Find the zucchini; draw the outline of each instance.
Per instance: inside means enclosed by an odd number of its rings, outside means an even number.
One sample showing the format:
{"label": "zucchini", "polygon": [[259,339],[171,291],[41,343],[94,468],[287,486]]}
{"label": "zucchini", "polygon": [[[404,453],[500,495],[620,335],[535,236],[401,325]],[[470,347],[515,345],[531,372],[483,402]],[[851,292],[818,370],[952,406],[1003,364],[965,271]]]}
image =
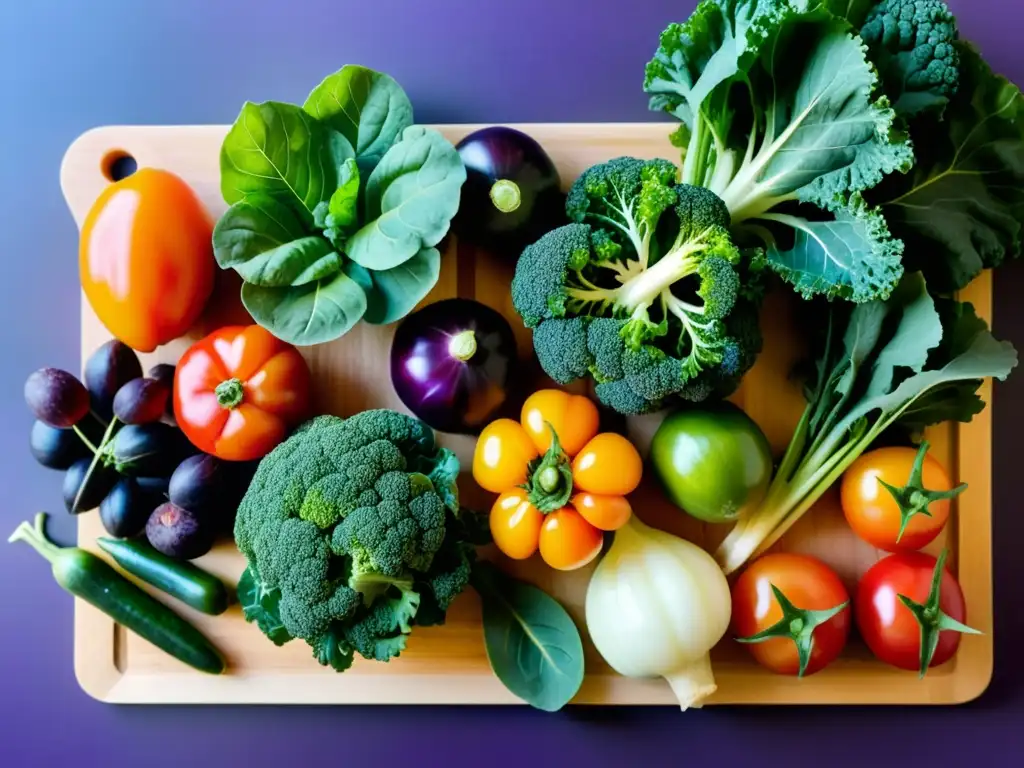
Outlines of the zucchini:
{"label": "zucchini", "polygon": [[226,611],[229,603],[228,589],[220,579],[191,563],[169,557],[159,552],[144,540],[120,540],[100,537],[97,541],[98,546],[107,553],[127,572],[197,610],[210,615],[218,615]]}
{"label": "zucchini", "polygon": [[77,547],[60,548],[47,538],[44,529],[46,513],[38,513],[34,526],[24,521],[7,541],[25,541],[52,564],[54,578],[65,590],[91,604],[117,622],[179,660],[203,672],[217,675],[225,671],[226,663],[220,651],[190,623],[123,576],[101,558]]}

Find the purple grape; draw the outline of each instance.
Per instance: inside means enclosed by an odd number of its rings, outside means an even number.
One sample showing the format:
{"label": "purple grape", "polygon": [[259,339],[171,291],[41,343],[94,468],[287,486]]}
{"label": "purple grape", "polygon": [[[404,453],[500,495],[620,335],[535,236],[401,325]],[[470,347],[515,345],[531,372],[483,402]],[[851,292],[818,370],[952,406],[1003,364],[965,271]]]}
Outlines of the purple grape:
{"label": "purple grape", "polygon": [[71,374],[61,369],[46,367],[33,372],[26,381],[24,387],[24,396],[27,404],[35,417],[52,427],[61,428],[71,428],[89,412],[90,406],[89,394],[81,382]]}
{"label": "purple grape", "polygon": [[215,528],[209,521],[188,510],[166,501],[153,511],[146,525],[146,535],[151,545],[158,551],[170,557],[189,560],[201,557],[211,549],[215,538]]}
{"label": "purple grape", "polygon": [[92,399],[92,409],[104,419],[110,419],[114,397],[120,388],[131,380],[142,377],[142,368],[136,352],[119,340],[112,339],[96,349],[86,362],[84,374],[85,384]]}
{"label": "purple grape", "polygon": [[164,381],[148,378],[136,378],[123,385],[114,397],[112,410],[114,415],[121,421],[127,424],[140,424],[159,421],[164,414],[170,395],[170,388]]}

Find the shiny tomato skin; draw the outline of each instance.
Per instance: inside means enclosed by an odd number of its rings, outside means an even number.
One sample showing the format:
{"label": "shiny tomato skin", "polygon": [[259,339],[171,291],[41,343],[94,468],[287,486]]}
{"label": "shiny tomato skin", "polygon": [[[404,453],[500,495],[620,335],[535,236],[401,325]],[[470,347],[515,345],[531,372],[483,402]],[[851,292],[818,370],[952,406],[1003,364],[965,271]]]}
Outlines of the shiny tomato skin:
{"label": "shiny tomato skin", "polygon": [[540,454],[527,433],[519,423],[511,419],[503,418],[494,421],[487,425],[478,437],[474,452],[472,473],[477,484],[485,490],[495,493],[500,493],[527,482],[527,466],[532,459]]}
{"label": "shiny tomato skin", "polygon": [[[822,561],[807,555],[788,553],[771,553],[763,556],[751,563],[733,585],[733,629],[737,637],[748,637],[775,625],[783,616],[771,589],[771,584],[780,589],[795,607],[806,610],[828,610],[849,600],[848,592],[836,573]],[[805,676],[821,670],[838,658],[847,642],[851,625],[851,610],[849,605],[838,614],[816,628],[813,634],[813,644]],[[744,645],[759,664],[776,673],[796,676],[799,670],[799,660],[795,642],[786,636]]]}
{"label": "shiny tomato skin", "polygon": [[[885,557],[870,568],[860,580],[855,599],[855,616],[858,629],[872,653],[880,660],[901,669],[918,671],[920,666],[920,626],[912,612],[898,599],[901,594],[922,605],[927,600],[937,559],[921,552],[902,552]],[[960,622],[966,622],[966,603],[958,582],[948,570],[944,569],[940,587],[939,607],[945,613]],[[929,666],[936,667],[953,658],[959,646],[961,633],[946,630],[940,632],[937,648]]]}
{"label": "shiny tomato skin", "polygon": [[551,431],[548,427],[548,423],[554,428],[563,451],[570,457],[575,456],[591,438],[597,434],[599,426],[599,415],[596,405],[587,397],[572,394],[556,389],[543,389],[535,392],[525,401],[521,410],[521,424],[540,453],[546,452],[551,444]]}
{"label": "shiny tomato skin", "polygon": [[605,496],[583,492],[575,494],[571,500],[572,507],[588,522],[599,530],[608,531],[616,530],[624,525],[629,519],[632,513],[632,509],[628,500],[621,496]]}
{"label": "shiny tomato skin", "polygon": [[[288,430],[305,419],[309,414],[311,378],[308,366],[298,350],[277,338],[258,325],[223,327],[197,342],[184,353],[176,367],[174,383],[174,412],[179,427],[197,448],[226,461],[246,461],[261,458],[283,440]],[[218,386],[230,381],[238,381],[238,402],[224,404],[218,396]]]}
{"label": "shiny tomato skin", "polygon": [[489,519],[489,525],[494,543],[503,554],[514,560],[523,560],[532,556],[538,549],[540,533],[545,517],[529,500],[526,490],[515,488],[502,493],[492,506]]}
{"label": "shiny tomato skin", "polygon": [[84,294],[98,318],[112,335],[139,352],[148,352],[185,334],[197,322],[213,290],[216,267],[212,247],[213,221],[192,189],[179,177],[167,171],[143,167],[131,175],[106,187],[92,206],[82,226],[79,250],[79,275]]}
{"label": "shiny tomato skin", "polygon": [[[866,453],[856,460],[844,474],[841,485],[841,504],[846,519],[856,534],[871,545],[889,552],[913,551],[923,548],[935,539],[946,525],[950,512],[950,500],[935,500],[927,506],[931,516],[917,513],[911,517],[903,534],[897,541],[901,519],[900,507],[879,479],[899,489],[907,484],[918,449],[900,446],[882,448]],[[928,453],[923,464],[922,483],[927,490],[947,491],[953,488],[950,476],[938,460]]]}
{"label": "shiny tomato skin", "polygon": [[539,550],[544,563],[557,570],[575,570],[588,564],[600,553],[603,543],[603,533],[587,522],[573,507],[564,507],[548,514],[544,518],[539,537]]}
{"label": "shiny tomato skin", "polygon": [[601,495],[624,496],[634,491],[639,485],[642,475],[642,460],[636,448],[624,436],[610,432],[597,435],[582,448],[573,460],[572,471],[575,487],[583,491]]}

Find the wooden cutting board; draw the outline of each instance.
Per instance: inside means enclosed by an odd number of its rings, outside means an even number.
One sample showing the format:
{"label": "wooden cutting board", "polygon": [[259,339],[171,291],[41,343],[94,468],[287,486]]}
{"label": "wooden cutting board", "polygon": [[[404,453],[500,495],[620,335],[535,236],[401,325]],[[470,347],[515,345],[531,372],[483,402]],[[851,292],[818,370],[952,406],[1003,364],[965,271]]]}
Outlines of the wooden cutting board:
{"label": "wooden cutting board", "polygon": [[[478,598],[470,590],[455,603],[444,627],[416,629],[403,656],[387,664],[359,661],[343,675],[319,666],[301,640],[278,649],[242,617],[237,605],[220,617],[207,617],[175,604],[227,654],[231,672],[217,678],[197,673],[122,628],[82,601],[76,599],[75,670],[83,690],[102,701],[122,703],[260,703],[277,704],[430,703],[519,704],[491,674],[482,641]],[[993,665],[991,534],[991,405],[969,425],[937,427],[927,434],[937,455],[970,490],[961,496],[945,534],[928,549],[935,555],[946,544],[966,597],[969,623],[985,634],[964,636],[957,657],[919,681],[915,673],[895,670],[873,660],[861,642],[853,638],[842,660],[804,680],[774,675],[755,664],[744,649],[727,638],[713,651],[714,671],[719,687],[708,704],[960,703],[978,696],[989,683]],[[78,226],[106,183],[112,159],[128,154],[141,166],[167,168],[190,183],[215,217],[226,209],[219,192],[218,152],[228,126],[110,127],[91,130],[74,142],[64,158],[60,183]],[[386,361],[394,328],[361,324],[337,342],[302,350],[314,373],[318,410],[344,416],[373,406],[405,410],[391,388]],[[770,297],[764,309],[765,351],[733,399],[760,424],[780,454],[803,407],[802,395],[787,379],[788,368],[801,352],[788,318],[794,297],[785,291]],[[676,158],[664,123],[636,124],[536,124],[515,126],[535,137],[555,160],[566,188],[587,166],[619,155]],[[523,362],[532,361],[530,335],[512,310],[507,289],[513,266],[452,242],[447,249],[439,282],[424,303],[457,295],[477,298],[503,312],[516,331]],[[883,555],[856,538],[846,525],[834,494],[829,494],[776,545],[785,550],[815,554],[836,568],[848,585]],[[610,670],[587,642],[587,677],[575,701],[584,704],[675,704],[665,681],[625,679]],[[662,498],[649,474],[631,501],[641,518],[712,549],[727,529],[695,522]],[[175,361],[191,341],[224,323],[249,321],[237,300],[238,284],[232,273],[223,273],[207,314],[189,336],[144,357],[144,365]],[[503,566],[549,591],[566,605],[586,637],[582,605],[591,567],[567,574],[553,572],[535,561],[516,567],[499,560]],[[244,567],[244,559],[227,540],[198,563],[233,584]],[[109,336],[83,298],[82,361]],[[984,318],[991,319],[991,277],[985,272],[964,293]],[[94,539],[104,533],[96,512],[79,517],[79,545],[97,552]],[[475,487],[467,470],[459,481],[466,504],[486,510],[492,497]],[[630,434],[645,453],[657,416],[629,420]],[[441,435],[439,441],[456,451],[468,471],[474,440],[463,436]],[[436,126],[453,142],[481,125]],[[67,269],[77,269],[75,252],[67,255]],[[991,385],[986,381],[981,395],[991,403]]]}

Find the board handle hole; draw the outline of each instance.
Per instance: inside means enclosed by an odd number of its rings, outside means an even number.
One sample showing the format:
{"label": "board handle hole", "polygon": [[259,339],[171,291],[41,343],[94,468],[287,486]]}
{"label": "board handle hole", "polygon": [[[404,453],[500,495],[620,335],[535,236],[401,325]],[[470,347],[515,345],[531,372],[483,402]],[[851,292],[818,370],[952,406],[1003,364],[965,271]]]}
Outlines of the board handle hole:
{"label": "board handle hole", "polygon": [[106,154],[101,163],[101,167],[104,177],[112,182],[116,182],[126,178],[136,172],[138,165],[136,159],[129,153],[123,150],[114,150]]}

